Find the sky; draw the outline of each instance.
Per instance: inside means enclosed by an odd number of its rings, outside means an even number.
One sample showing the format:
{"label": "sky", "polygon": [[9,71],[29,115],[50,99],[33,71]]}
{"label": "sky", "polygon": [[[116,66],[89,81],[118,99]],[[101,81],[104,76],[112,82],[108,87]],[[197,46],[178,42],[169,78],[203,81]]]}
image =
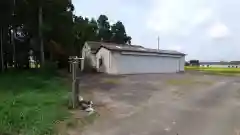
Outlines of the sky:
{"label": "sky", "polygon": [[149,48],[157,48],[158,35],[160,38],[160,49],[176,50],[187,54],[186,58],[187,60],[196,59],[203,61],[223,61],[240,60],[240,0],[84,0],[72,0],[75,7],[75,14],[92,18],[92,17],[97,18],[99,15],[104,14],[108,16],[110,22],[113,23],[119,20],[123,22],[125,26],[128,35],[132,36],[132,44],[139,45]]}

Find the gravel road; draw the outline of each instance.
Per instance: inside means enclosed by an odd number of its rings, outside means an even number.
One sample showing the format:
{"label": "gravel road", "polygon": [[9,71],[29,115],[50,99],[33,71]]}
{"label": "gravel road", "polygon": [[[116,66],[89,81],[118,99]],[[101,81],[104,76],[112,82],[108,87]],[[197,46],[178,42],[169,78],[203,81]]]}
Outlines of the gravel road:
{"label": "gravel road", "polygon": [[186,73],[187,74],[170,74],[148,75],[133,75],[118,77],[98,77],[94,82],[94,86],[87,82],[84,84],[85,90],[91,88],[93,92],[95,102],[106,106],[105,110],[100,111],[101,116],[96,120],[94,124],[87,127],[83,133],[83,135],[240,135],[240,78],[235,77],[215,76],[210,75]]}

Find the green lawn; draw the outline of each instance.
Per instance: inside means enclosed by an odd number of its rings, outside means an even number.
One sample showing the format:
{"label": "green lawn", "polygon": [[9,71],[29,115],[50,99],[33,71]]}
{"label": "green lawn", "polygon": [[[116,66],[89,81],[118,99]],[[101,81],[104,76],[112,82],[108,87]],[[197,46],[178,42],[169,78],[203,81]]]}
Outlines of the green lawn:
{"label": "green lawn", "polygon": [[191,66],[187,66],[186,65],[185,70],[195,71],[193,70],[198,71],[199,71],[207,73],[215,74],[224,75],[240,75],[240,68],[226,68],[210,67],[203,67]]}
{"label": "green lawn", "polygon": [[24,72],[20,73],[18,72],[12,73],[8,73],[0,74],[0,135],[6,134],[13,135],[19,135],[17,134],[26,135],[46,135],[53,134],[54,126],[60,121],[66,118],[69,116],[66,105],[67,101],[67,92],[68,88],[60,77],[58,77],[52,74],[40,73],[36,72]]}

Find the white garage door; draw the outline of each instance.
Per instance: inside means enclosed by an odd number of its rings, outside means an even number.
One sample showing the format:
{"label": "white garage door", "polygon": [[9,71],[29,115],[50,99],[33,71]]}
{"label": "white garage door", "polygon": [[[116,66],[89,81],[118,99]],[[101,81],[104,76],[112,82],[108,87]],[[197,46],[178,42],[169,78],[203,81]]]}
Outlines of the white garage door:
{"label": "white garage door", "polygon": [[118,74],[126,74],[145,73],[171,73],[178,72],[180,69],[180,58],[168,57],[147,56],[130,55],[119,55],[117,58],[117,68]]}

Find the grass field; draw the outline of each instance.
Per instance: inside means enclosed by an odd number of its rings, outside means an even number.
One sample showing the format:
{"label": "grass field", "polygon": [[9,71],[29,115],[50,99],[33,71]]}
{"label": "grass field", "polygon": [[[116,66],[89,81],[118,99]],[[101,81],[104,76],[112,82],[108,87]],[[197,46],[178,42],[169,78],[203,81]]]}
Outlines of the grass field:
{"label": "grass field", "polygon": [[240,68],[226,68],[210,67],[205,67],[189,66],[185,66],[185,70],[188,71],[199,71],[207,73],[215,74],[224,75],[240,75]]}
{"label": "grass field", "polygon": [[21,72],[23,73],[15,72],[0,74],[0,135],[19,135],[17,134],[26,135],[48,135],[53,134],[54,126],[60,121],[64,119],[69,115],[66,104],[67,100],[67,90],[68,88],[65,84],[62,79],[52,74],[33,72]]}

